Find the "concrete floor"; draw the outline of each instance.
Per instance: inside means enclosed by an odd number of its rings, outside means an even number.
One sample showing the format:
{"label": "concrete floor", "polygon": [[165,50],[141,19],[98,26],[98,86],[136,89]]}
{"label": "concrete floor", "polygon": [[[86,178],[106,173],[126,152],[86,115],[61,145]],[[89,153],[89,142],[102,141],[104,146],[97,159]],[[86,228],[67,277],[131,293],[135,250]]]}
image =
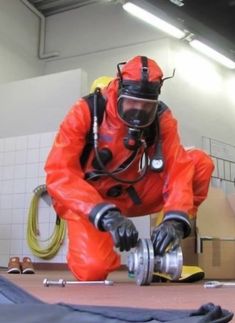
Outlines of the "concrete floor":
{"label": "concrete floor", "polygon": [[202,305],[210,302],[219,305],[223,308],[235,313],[234,288],[225,287],[213,289],[207,289],[203,287],[204,281],[193,283],[154,283],[149,286],[137,286],[134,280],[129,278],[126,271],[117,271],[110,274],[108,279],[115,281],[113,286],[97,285],[69,285],[65,287],[44,287],[43,282],[44,278],[56,280],[61,278],[67,280],[75,280],[70,272],[66,270],[54,271],[56,270],[37,270],[35,274],[31,275],[15,274],[8,274],[5,270],[1,270],[0,274],[22,288],[41,300],[48,303],[55,303],[62,302],[81,305],[95,305],[114,306],[157,309],[185,309],[196,310]]}

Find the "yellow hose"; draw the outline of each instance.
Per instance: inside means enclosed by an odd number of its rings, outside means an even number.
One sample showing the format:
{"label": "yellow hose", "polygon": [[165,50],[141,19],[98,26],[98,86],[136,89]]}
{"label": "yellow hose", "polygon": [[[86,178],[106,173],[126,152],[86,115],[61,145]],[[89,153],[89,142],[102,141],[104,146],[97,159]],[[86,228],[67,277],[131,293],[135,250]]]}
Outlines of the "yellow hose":
{"label": "yellow hose", "polygon": [[48,239],[44,240],[40,240],[39,237],[40,235],[38,225],[38,206],[40,198],[43,194],[47,194],[46,185],[40,185],[34,190],[34,194],[30,204],[28,215],[27,236],[27,240],[28,244],[34,255],[40,258],[45,259],[51,259],[56,255],[60,248],[63,242],[65,237],[66,227],[65,222],[57,216],[55,226],[53,231],[51,235]]}

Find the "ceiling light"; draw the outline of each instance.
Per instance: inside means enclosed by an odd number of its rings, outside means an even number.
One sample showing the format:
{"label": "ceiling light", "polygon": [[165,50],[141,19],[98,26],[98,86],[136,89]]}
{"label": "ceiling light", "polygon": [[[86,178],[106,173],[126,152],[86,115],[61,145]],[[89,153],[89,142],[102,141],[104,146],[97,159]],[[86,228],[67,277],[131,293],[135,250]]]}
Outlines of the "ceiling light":
{"label": "ceiling light", "polygon": [[176,5],[180,7],[183,6],[184,6],[184,2],[181,0],[171,0],[169,1]]}
{"label": "ceiling light", "polygon": [[190,43],[191,46],[207,56],[213,59],[226,67],[231,69],[235,69],[235,62],[218,52],[201,42],[201,41],[194,39],[195,40],[191,40]]}
{"label": "ceiling light", "polygon": [[123,5],[123,9],[127,11],[129,13],[151,25],[172,36],[179,39],[183,38],[187,34],[181,30],[154,15],[140,7],[136,5],[131,2],[128,2]]}

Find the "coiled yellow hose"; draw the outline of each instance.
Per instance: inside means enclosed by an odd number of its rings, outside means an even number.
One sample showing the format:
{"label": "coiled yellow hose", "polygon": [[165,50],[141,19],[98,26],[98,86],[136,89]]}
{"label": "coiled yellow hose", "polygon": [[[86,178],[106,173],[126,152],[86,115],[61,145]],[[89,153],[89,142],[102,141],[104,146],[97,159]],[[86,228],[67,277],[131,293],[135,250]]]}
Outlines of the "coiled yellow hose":
{"label": "coiled yellow hose", "polygon": [[38,206],[40,198],[43,194],[47,194],[46,185],[40,185],[35,188],[33,197],[31,201],[28,214],[27,235],[27,242],[34,255],[40,258],[45,259],[51,259],[56,255],[60,248],[64,240],[66,231],[66,227],[65,222],[57,216],[55,226],[53,231],[51,235],[48,239],[44,240],[40,240],[39,237],[40,235],[38,225]]}

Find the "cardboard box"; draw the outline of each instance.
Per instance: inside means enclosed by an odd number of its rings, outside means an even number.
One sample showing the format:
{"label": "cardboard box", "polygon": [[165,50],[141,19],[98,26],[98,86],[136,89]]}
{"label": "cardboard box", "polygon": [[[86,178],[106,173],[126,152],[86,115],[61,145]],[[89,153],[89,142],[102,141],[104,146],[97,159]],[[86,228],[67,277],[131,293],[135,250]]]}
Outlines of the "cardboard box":
{"label": "cardboard box", "polygon": [[235,193],[233,192],[232,194],[231,192],[228,196],[227,194],[227,199],[232,210],[233,210],[234,214],[235,217]]}
{"label": "cardboard box", "polygon": [[187,238],[182,240],[181,244],[183,256],[183,265],[193,266],[197,266],[198,264],[197,244],[197,240],[196,236],[191,236]]}
{"label": "cardboard box", "polygon": [[198,211],[197,220],[197,227],[199,234],[201,237],[205,236],[222,238],[227,237],[231,238],[235,238],[235,213],[232,208],[229,202],[227,197],[222,189],[210,187],[207,198],[200,206]]}
{"label": "cardboard box", "polygon": [[199,237],[198,240],[198,266],[202,268],[205,272],[205,279],[222,279],[235,280],[235,238],[221,238],[203,237]]}
{"label": "cardboard box", "polygon": [[227,279],[231,280],[235,279],[235,213],[230,201],[221,188],[210,187],[207,199],[202,204],[199,208],[197,219],[198,242],[197,246],[198,256],[198,266],[202,268],[205,272],[205,279]]}

